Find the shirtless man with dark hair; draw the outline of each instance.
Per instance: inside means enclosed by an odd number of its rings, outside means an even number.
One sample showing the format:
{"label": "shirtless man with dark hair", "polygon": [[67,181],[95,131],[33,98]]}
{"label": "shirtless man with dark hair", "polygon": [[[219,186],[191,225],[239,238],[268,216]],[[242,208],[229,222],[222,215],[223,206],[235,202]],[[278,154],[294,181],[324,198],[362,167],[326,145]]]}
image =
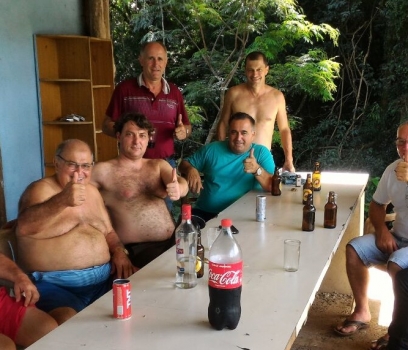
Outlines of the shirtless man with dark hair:
{"label": "shirtless man with dark hair", "polygon": [[104,162],[97,163],[92,174],[92,183],[99,188],[111,218],[113,226],[129,253],[129,257],[135,267],[141,268],[176,243],[173,234],[175,227],[175,223],[165,203],[165,198],[169,197],[173,201],[188,194],[188,186],[186,180],[178,176],[175,169],[162,159],[151,159],[143,158],[148,144],[149,136],[153,130],[153,126],[144,115],[136,113],[127,113],[115,125],[115,129],[119,146],[119,154],[117,158]]}
{"label": "shirtless man with dark hair", "polygon": [[126,250],[113,229],[102,198],[97,188],[89,184],[93,163],[92,151],[85,142],[73,139],[64,141],[57,149],[54,160],[55,174],[32,183],[25,191],[20,200],[16,233],[18,242],[19,264],[25,271],[29,273],[41,296],[37,306],[51,315],[61,324],[91,303],[110,289],[109,278],[111,274],[125,279],[133,273],[133,268],[126,254]]}
{"label": "shirtless man with dark hair", "polygon": [[256,134],[254,143],[263,145],[271,150],[275,122],[276,120],[281,137],[281,141],[285,156],[285,161],[283,166],[283,170],[294,172],[292,149],[292,139],[286,111],[286,104],[284,96],[282,92],[266,84],[265,78],[268,73],[269,67],[265,55],[260,52],[252,52],[245,58],[245,73],[247,80],[246,82],[230,88],[226,93],[217,130],[217,136],[218,140],[225,140],[227,134],[229,118],[235,113],[242,112],[249,114],[256,120]]}

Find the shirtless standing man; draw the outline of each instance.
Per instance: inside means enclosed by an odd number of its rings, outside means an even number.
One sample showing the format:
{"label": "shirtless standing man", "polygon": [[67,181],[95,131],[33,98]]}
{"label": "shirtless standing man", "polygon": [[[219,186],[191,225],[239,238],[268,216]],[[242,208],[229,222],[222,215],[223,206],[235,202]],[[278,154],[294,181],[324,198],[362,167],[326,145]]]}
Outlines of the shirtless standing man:
{"label": "shirtless standing man", "polygon": [[186,180],[177,176],[176,171],[169,163],[162,159],[148,159],[143,157],[147,147],[149,136],[153,130],[153,126],[144,115],[136,113],[127,113],[115,123],[115,127],[119,148],[119,156],[114,159],[96,164],[92,176],[92,183],[99,188],[111,218],[113,226],[129,253],[129,257],[135,267],[141,268],[175,244],[173,234],[176,225],[166,206],[165,200],[167,196],[173,201],[188,194],[188,186]]}
{"label": "shirtless standing man", "polygon": [[57,149],[54,160],[55,174],[37,181],[28,186],[20,200],[16,233],[18,242],[19,264],[31,277],[41,296],[37,307],[49,313],[60,325],[109,290],[109,278],[112,272],[119,277],[126,278],[132,274],[133,270],[123,245],[113,229],[101,196],[96,187],[89,184],[93,161],[92,151],[85,142],[73,139],[64,141]]}
{"label": "shirtless standing man", "polygon": [[281,136],[281,141],[285,156],[285,162],[283,166],[283,170],[294,172],[295,170],[293,163],[292,148],[292,139],[286,111],[286,103],[283,93],[265,83],[265,78],[268,73],[269,69],[265,55],[260,52],[253,52],[248,54],[245,60],[245,73],[247,82],[230,88],[226,93],[219,123],[217,129],[217,136],[218,140],[225,140],[227,134],[228,122],[231,115],[238,112],[243,112],[252,116],[256,122],[256,134],[254,142],[263,145],[271,150],[275,121],[276,120]]}

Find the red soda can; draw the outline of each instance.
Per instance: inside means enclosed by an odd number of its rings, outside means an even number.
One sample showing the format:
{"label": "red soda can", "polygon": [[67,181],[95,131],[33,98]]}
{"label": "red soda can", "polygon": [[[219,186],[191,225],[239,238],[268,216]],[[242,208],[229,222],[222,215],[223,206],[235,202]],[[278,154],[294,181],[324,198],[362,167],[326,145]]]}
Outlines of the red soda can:
{"label": "red soda can", "polygon": [[132,316],[131,307],[131,285],[129,279],[117,279],[113,281],[113,316],[118,319],[128,319]]}

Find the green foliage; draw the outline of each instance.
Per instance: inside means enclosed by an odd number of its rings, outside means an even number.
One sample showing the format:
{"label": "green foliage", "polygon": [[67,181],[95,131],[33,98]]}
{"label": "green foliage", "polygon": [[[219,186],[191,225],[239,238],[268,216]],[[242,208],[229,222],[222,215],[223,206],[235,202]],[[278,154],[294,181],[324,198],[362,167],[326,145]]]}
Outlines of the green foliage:
{"label": "green foliage", "polygon": [[280,23],[273,23],[269,24],[268,29],[260,36],[256,38],[252,47],[265,52],[268,58],[274,60],[289,47],[293,47],[299,42],[303,42],[307,44],[314,45],[315,41],[324,41],[326,36],[336,46],[339,35],[339,31],[326,24],[316,25],[306,20],[306,16],[292,9],[291,13]]}
{"label": "green foliage", "polygon": [[[187,104],[191,106],[198,106],[206,117],[202,132],[203,138],[200,142],[209,142],[212,137],[211,131],[217,123],[224,94],[228,87],[244,81],[243,73],[240,69],[243,60],[248,52],[257,49],[262,49],[273,64],[269,81],[284,91],[299,96],[306,95],[323,101],[331,100],[336,89],[334,81],[338,76],[339,64],[332,59],[328,59],[323,49],[314,47],[315,42],[331,41],[335,46],[339,33],[327,24],[316,25],[308,21],[294,0],[269,0],[220,0],[216,1],[202,0],[163,0],[159,2],[127,2],[131,16],[128,20],[128,25],[132,27],[134,37],[142,42],[148,40],[163,40],[167,45],[170,59],[167,77],[181,87]],[[300,45],[304,53],[296,55],[293,49]],[[117,30],[112,33],[122,34],[124,31]],[[122,2],[122,7],[126,7],[126,3]]]}
{"label": "green foliage", "polygon": [[[323,170],[368,172],[372,180],[378,178],[388,164],[397,157],[393,141],[398,124],[408,118],[408,38],[405,33],[408,29],[408,4],[406,0],[285,0],[173,0],[149,1],[111,0],[111,24],[118,81],[137,74],[140,70],[137,57],[141,43],[147,40],[163,40],[168,48],[169,58],[167,77],[180,87],[186,100],[194,130],[191,139],[176,144],[178,154],[185,157],[210,139],[222,105],[225,91],[231,86],[245,81],[242,66],[245,55],[252,50],[262,50],[268,58],[271,69],[266,82],[284,91],[293,137],[295,165],[298,170],[310,170],[315,160],[321,161]],[[275,131],[273,145],[280,144],[280,135]]]}
{"label": "green foliage", "polygon": [[332,94],[336,92],[337,88],[334,79],[339,78],[340,64],[327,58],[325,52],[319,49],[311,50],[306,54],[299,57],[287,56],[287,63],[272,65],[270,73],[267,78],[267,83],[276,86],[280,86],[285,93],[294,95],[305,94],[310,98],[325,101],[329,101],[334,99]]}
{"label": "green foliage", "polygon": [[372,197],[378,185],[380,178],[381,177],[370,177],[366,187],[365,196],[365,206],[364,210],[365,214],[365,218],[367,218],[368,217],[369,205],[372,199]]}

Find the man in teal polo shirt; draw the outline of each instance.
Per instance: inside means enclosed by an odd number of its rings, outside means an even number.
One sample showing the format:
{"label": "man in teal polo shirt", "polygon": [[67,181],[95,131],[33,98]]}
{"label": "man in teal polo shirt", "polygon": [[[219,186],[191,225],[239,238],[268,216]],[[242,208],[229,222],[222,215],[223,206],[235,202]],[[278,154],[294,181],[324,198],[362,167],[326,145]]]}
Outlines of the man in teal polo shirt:
{"label": "man in teal polo shirt", "polygon": [[[241,197],[250,190],[261,188],[266,191],[271,191],[271,179],[275,166],[272,156],[268,149],[264,146],[253,143],[255,135],[255,120],[248,114],[239,112],[232,115],[229,121],[229,138],[224,141],[219,141],[208,144],[201,148],[196,153],[182,161],[179,167],[180,173],[187,179],[190,191],[200,194],[193,209],[193,214],[199,216],[208,221]],[[200,173],[204,175],[202,183]]]}

